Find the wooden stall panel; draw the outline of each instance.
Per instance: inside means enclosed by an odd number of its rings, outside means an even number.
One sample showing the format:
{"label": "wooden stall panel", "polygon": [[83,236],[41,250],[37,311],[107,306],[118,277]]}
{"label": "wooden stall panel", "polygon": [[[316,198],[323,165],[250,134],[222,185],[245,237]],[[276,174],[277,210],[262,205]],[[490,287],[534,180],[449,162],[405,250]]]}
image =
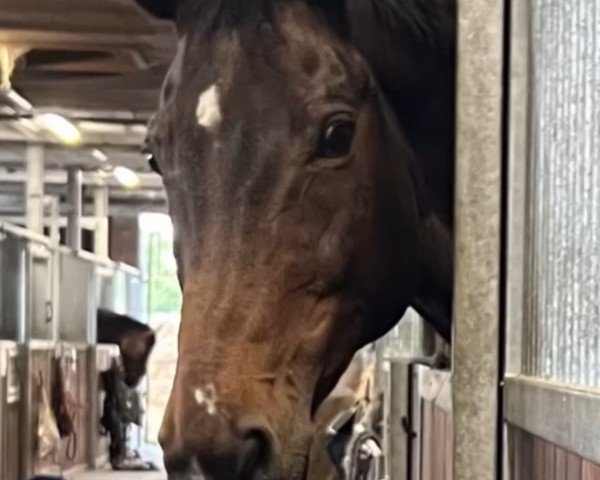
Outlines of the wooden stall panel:
{"label": "wooden stall panel", "polygon": [[422,419],[421,430],[422,434],[421,455],[421,480],[434,480],[434,470],[432,460],[435,454],[434,450],[433,431],[433,402],[424,400],[422,402]]}
{"label": "wooden stall panel", "polygon": [[434,406],[433,409],[433,436],[433,452],[433,480],[445,480],[445,467],[446,463],[445,459],[446,449],[445,441],[446,437],[446,419],[444,413],[438,408]]}
{"label": "wooden stall panel", "polygon": [[590,462],[571,452],[515,427],[509,427],[509,448],[510,480],[600,480],[600,465]]}
{"label": "wooden stall panel", "polygon": [[56,465],[56,459],[52,456],[42,459],[38,458],[37,451],[37,406],[40,402],[37,385],[40,378],[49,400],[51,399],[51,387],[53,378],[52,371],[52,363],[56,354],[54,347],[46,349],[35,349],[30,352],[29,369],[29,386],[31,394],[31,409],[27,414],[28,418],[27,423],[30,449],[29,458],[33,466],[33,472],[52,470]]}
{"label": "wooden stall panel", "polygon": [[600,480],[600,466],[587,461],[583,461],[582,468],[582,480]]}
{"label": "wooden stall panel", "polygon": [[421,480],[452,480],[453,438],[452,416],[447,413],[433,402],[428,400],[422,400],[422,420],[421,429],[422,433],[421,456]]}
{"label": "wooden stall panel", "polygon": [[5,476],[5,480],[20,480],[19,471],[19,463],[21,444],[21,433],[20,412],[21,406],[19,402],[6,405],[6,436],[4,444],[6,446],[5,457],[6,461],[1,470]]}
{"label": "wooden stall panel", "polygon": [[62,440],[59,448],[58,457],[58,462],[62,469],[66,470],[86,464],[87,460],[88,438],[87,428],[89,424],[87,418],[88,413],[87,398],[87,353],[85,348],[76,350],[76,357],[74,365],[68,355],[63,358],[62,368],[67,380],[68,396],[68,401],[72,403],[71,407],[74,414],[74,434],[69,437]]}
{"label": "wooden stall panel", "polygon": [[445,432],[445,448],[444,452],[445,462],[445,480],[453,480],[453,444],[454,446],[453,437],[454,437],[453,420],[451,415],[445,414],[445,421],[446,425]]}

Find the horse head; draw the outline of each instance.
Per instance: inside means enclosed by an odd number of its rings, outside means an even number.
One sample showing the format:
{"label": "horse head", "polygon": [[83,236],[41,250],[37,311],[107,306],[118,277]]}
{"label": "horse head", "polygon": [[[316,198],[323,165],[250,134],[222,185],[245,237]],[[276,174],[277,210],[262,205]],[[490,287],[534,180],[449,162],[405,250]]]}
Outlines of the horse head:
{"label": "horse head", "polygon": [[179,48],[164,85],[159,109],[149,126],[148,149],[152,152],[151,165],[162,175],[175,231],[175,253],[183,296],[177,372],[161,433],[161,441],[170,478],[190,479],[199,473],[213,480],[243,479],[298,480],[305,478],[315,412],[336,383],[357,350],[387,332],[416,300],[431,260],[431,231],[436,229],[419,164],[368,62],[346,37],[330,12],[308,1],[259,0],[181,1],[178,16]]}

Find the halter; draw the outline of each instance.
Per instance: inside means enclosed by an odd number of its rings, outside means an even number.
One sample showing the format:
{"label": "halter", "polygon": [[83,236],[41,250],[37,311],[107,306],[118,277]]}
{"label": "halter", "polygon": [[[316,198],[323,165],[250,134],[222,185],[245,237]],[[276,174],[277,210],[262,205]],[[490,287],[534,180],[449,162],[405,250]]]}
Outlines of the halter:
{"label": "halter", "polygon": [[380,468],[383,455],[380,437],[374,432],[373,417],[373,403],[368,395],[357,401],[354,406],[338,415],[327,429],[328,442],[327,447],[328,452],[339,473],[343,480],[381,480]]}

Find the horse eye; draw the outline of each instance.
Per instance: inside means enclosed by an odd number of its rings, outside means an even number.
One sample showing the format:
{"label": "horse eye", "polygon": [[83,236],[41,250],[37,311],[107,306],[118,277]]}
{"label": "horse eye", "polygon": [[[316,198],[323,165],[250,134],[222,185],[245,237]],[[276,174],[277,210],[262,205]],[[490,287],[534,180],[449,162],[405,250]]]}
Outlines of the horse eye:
{"label": "horse eye", "polygon": [[349,119],[344,119],[336,118],[327,123],[321,133],[317,150],[317,156],[321,158],[337,158],[347,156],[350,152],[355,130],[355,122]]}
{"label": "horse eye", "polygon": [[155,157],[152,153],[147,155],[147,160],[150,167],[154,172],[160,175],[162,175],[162,173]]}

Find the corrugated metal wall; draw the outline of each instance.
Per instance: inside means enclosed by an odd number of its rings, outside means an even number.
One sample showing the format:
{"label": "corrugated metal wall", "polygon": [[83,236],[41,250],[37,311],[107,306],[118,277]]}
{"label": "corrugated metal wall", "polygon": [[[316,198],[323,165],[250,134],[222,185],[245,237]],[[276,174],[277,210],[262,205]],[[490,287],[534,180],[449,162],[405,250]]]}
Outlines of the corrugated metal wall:
{"label": "corrugated metal wall", "polygon": [[576,385],[595,387],[600,385],[600,5],[597,0],[532,0],[531,60],[532,64],[532,100],[530,196],[527,287],[524,373]]}

